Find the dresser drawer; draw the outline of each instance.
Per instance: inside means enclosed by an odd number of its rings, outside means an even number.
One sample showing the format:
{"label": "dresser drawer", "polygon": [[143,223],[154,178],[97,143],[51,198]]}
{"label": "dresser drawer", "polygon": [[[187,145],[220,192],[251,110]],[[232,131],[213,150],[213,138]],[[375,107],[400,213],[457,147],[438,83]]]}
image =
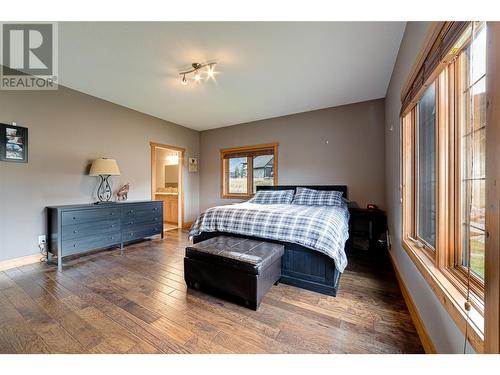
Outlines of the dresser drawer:
{"label": "dresser drawer", "polygon": [[115,218],[100,220],[85,222],[80,223],[71,225],[66,225],[62,227],[62,239],[65,240],[73,239],[88,236],[93,236],[103,234],[114,233],[112,232],[120,231],[121,225],[119,217]]}
{"label": "dresser drawer", "polygon": [[161,233],[163,229],[163,225],[164,224],[160,223],[155,225],[149,225],[137,226],[133,229],[123,231],[123,242],[130,241],[141,238],[148,237]]}
{"label": "dresser drawer", "polygon": [[121,233],[119,230],[111,233],[102,234],[98,235],[93,235],[89,237],[84,237],[66,240],[63,239],[62,243],[62,247],[64,256],[78,253],[84,251],[102,248],[114,245],[119,244],[121,240]]}
{"label": "dresser drawer", "polygon": [[134,228],[138,226],[161,224],[162,222],[162,217],[161,213],[159,214],[154,215],[156,216],[150,215],[145,215],[133,217],[129,217],[122,220],[123,229],[125,230],[128,228]]}
{"label": "dresser drawer", "polygon": [[62,226],[71,225],[99,220],[104,220],[112,218],[112,219],[120,217],[120,208],[105,208],[87,209],[83,210],[62,212]]}
{"label": "dresser drawer", "polygon": [[138,205],[132,205],[128,207],[122,207],[122,216],[125,220],[134,219],[138,220],[150,217],[154,217],[162,214],[162,202],[150,202],[150,203]]}

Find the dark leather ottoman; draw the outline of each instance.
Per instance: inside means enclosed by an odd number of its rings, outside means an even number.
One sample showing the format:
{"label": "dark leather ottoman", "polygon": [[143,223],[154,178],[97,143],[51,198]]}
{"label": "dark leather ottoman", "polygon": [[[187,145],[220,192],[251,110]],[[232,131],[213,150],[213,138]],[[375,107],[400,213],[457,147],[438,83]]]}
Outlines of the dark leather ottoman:
{"label": "dark leather ottoman", "polygon": [[227,236],[218,236],[187,247],[184,262],[184,274],[186,283],[189,287],[224,296],[243,303],[256,311],[262,298],[272,285],[278,283],[281,275],[281,259],[284,253],[284,246],[279,244]]}

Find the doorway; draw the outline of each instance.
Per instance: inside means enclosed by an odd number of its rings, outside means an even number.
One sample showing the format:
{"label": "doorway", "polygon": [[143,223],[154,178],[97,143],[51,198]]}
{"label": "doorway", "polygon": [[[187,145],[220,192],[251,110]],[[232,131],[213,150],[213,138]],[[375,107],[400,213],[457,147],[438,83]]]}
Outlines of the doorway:
{"label": "doorway", "polygon": [[183,227],[184,192],[182,179],[183,173],[182,169],[185,153],[185,149],[173,146],[160,144],[151,142],[151,194],[153,200],[159,200],[163,201],[164,231],[175,230]]}

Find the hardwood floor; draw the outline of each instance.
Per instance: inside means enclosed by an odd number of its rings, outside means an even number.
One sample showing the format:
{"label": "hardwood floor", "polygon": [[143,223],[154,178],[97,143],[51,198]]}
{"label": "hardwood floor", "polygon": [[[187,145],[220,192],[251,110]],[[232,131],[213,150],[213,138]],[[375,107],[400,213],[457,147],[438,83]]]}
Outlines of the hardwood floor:
{"label": "hardwood floor", "polygon": [[178,228],[178,226],[176,225],[164,222],[164,232],[172,231],[173,230],[177,230]]}
{"label": "hardwood floor", "polygon": [[270,289],[257,312],[186,288],[183,278],[183,254],[187,241],[187,231],[168,231],[165,241],[153,240],[127,246],[123,257],[118,250],[103,251],[68,261],[62,273],[57,272],[56,267],[41,263],[0,272],[0,353],[421,353],[423,350],[387,259],[354,252],[348,253],[350,264],[341,278],[338,296],[334,298],[281,284]]}

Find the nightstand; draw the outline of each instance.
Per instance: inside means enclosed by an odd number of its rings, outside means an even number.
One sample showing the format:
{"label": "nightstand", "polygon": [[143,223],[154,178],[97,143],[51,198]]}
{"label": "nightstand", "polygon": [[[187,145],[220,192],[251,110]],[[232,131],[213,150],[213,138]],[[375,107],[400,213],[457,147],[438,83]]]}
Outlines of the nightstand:
{"label": "nightstand", "polygon": [[385,212],[379,209],[375,209],[359,208],[355,202],[351,202],[349,205],[350,220],[349,225],[349,243],[352,248],[363,250],[383,250],[387,248],[387,245],[385,235],[387,228],[387,218]]}

